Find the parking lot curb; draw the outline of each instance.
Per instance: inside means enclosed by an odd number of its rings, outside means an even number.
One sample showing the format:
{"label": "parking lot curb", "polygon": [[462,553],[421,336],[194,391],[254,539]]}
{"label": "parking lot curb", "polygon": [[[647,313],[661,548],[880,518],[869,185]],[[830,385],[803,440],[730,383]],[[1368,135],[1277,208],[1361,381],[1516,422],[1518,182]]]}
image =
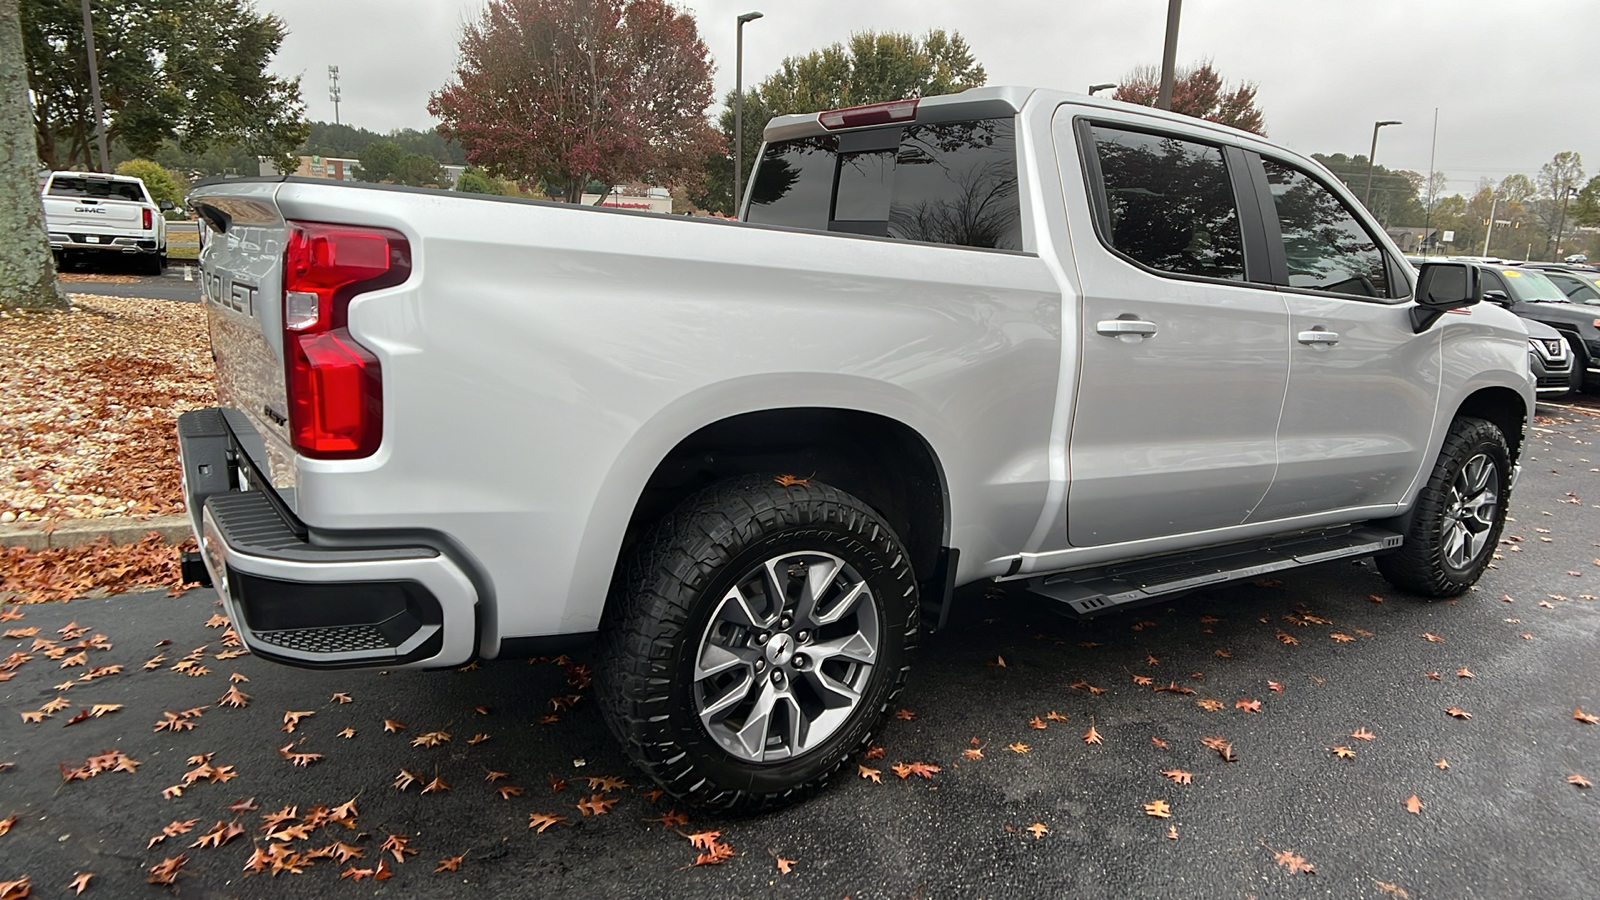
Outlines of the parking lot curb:
{"label": "parking lot curb", "polygon": [[18,547],[28,550],[77,547],[107,538],[113,546],[133,544],[142,540],[152,531],[158,533],[167,543],[178,543],[191,535],[189,518],[183,514],[145,518],[115,517],[58,521],[53,529],[30,523],[0,525],[0,547]]}

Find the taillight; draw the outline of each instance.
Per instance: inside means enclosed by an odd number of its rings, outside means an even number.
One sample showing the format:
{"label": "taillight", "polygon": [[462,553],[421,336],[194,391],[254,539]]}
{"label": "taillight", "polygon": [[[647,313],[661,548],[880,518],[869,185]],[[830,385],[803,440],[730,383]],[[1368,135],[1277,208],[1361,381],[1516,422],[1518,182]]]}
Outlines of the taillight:
{"label": "taillight", "polygon": [[290,434],[293,446],[301,455],[323,459],[349,459],[370,456],[378,447],[382,430],[381,370],[377,358],[355,340],[346,327],[349,301],[359,293],[402,283],[410,274],[409,244],[404,236],[393,230],[290,221],[284,264],[283,332]]}
{"label": "taillight", "polygon": [[819,114],[819,122],[825,129],[832,130],[914,120],[919,100],[912,98],[829,111]]}
{"label": "taillight", "polygon": [[153,213],[151,209],[146,208],[142,210],[142,226],[144,230],[149,230],[153,228]]}

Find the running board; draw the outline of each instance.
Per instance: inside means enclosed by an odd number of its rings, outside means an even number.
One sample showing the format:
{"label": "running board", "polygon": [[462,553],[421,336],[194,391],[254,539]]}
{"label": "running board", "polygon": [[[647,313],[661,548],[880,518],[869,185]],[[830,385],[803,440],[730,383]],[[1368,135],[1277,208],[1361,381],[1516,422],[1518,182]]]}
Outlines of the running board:
{"label": "running board", "polygon": [[1403,543],[1402,535],[1372,527],[1347,527],[1240,543],[1040,576],[1027,581],[1029,591],[1054,601],[1058,612],[1074,617],[1089,617],[1193,590],[1256,577],[1275,572],[1343,558],[1360,557],[1397,548]]}

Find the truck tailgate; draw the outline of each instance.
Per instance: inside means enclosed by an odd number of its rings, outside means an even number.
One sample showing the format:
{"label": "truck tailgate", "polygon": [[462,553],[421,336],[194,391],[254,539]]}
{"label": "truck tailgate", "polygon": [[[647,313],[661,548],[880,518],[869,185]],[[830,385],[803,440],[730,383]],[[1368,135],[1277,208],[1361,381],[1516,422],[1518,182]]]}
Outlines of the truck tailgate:
{"label": "truck tailgate", "polygon": [[258,472],[268,475],[290,508],[294,508],[295,474],[289,440],[282,325],[282,271],[286,226],[273,201],[276,183],[228,184],[226,195],[206,196],[203,187],[192,197],[208,231],[200,257],[202,291],[215,361],[218,397],[236,430],[247,421],[253,434],[239,435]]}
{"label": "truck tailgate", "polygon": [[43,199],[49,230],[56,232],[105,230],[127,233],[144,231],[142,220],[144,206],[126,201],[57,197],[48,196]]}

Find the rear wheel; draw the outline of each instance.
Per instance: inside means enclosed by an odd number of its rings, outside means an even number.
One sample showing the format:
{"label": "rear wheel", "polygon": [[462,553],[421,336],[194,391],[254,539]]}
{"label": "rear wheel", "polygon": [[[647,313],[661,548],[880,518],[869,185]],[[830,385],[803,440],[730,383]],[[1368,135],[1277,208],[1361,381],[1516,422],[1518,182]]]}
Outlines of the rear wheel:
{"label": "rear wheel", "polygon": [[1463,417],[1453,421],[1432,473],[1417,499],[1410,529],[1400,550],[1376,558],[1381,575],[1398,587],[1430,599],[1458,596],[1474,585],[1489,563],[1503,527],[1509,498],[1510,454],[1504,435],[1496,425],[1483,419]]}
{"label": "rear wheel", "polygon": [[916,583],[898,538],[870,507],[844,492],[816,482],[783,487],[762,476],[727,481],[688,499],[644,538],[617,579],[601,638],[597,695],[607,722],[632,760],[674,796],[701,807],[749,810],[797,799],[823,785],[874,734],[905,680],[918,625]]}

